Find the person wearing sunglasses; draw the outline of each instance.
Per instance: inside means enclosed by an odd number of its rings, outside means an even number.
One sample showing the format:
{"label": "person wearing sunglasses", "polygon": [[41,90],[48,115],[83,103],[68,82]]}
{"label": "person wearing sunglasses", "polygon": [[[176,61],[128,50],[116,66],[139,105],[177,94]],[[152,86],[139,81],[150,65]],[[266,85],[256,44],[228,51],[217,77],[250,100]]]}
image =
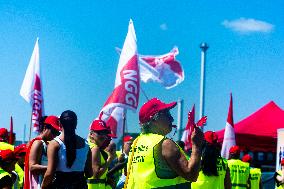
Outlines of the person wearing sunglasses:
{"label": "person wearing sunglasses", "polygon": [[144,104],[139,111],[139,119],[142,132],[134,141],[131,148],[128,159],[127,172],[124,188],[131,189],[170,188],[190,188],[190,182],[198,180],[197,179],[200,167],[201,153],[201,149],[203,144],[204,138],[202,131],[198,128],[195,128],[191,137],[192,143],[192,152],[190,160],[187,160],[183,152],[174,141],[173,141],[165,136],[170,133],[175,126],[172,124],[174,120],[170,113],[170,109],[174,108],[177,103],[173,102],[167,104],[156,98],[153,98]]}
{"label": "person wearing sunglasses", "polygon": [[93,176],[87,180],[88,185],[88,189],[105,189],[107,185],[106,180],[107,182],[107,176],[108,168],[115,157],[112,153],[106,154],[105,149],[109,144],[111,140],[111,136],[112,137],[110,128],[106,125],[104,121],[100,120],[94,120],[91,125],[90,128],[89,139],[89,143],[92,153],[92,162]]}
{"label": "person wearing sunglasses", "polygon": [[51,115],[46,117],[45,117],[41,120],[40,133],[37,137],[30,141],[26,152],[25,167],[24,189],[29,189],[31,188],[36,189],[40,189],[44,173],[46,172],[47,166],[47,148],[48,142],[55,138],[56,136],[60,134],[59,118],[57,116]]}

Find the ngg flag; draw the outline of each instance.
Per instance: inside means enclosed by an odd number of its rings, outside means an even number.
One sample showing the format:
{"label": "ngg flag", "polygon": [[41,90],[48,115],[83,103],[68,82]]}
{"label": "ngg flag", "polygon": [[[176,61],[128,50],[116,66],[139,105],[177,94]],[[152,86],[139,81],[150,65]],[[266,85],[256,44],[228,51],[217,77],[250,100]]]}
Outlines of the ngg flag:
{"label": "ngg flag", "polygon": [[149,55],[139,55],[140,75],[141,80],[146,83],[150,81],[157,82],[159,83],[167,89],[168,89],[172,88],[181,83],[184,79],[184,72],[180,63],[176,60],[176,56],[179,52],[177,47],[174,47],[169,53],[162,55],[151,56]]}
{"label": "ngg flag", "polygon": [[127,34],[119,60],[114,89],[104,105],[102,111],[105,116],[110,116],[116,107],[120,107],[124,109],[130,109],[135,111],[137,108],[139,100],[140,84],[139,71],[138,62],[137,49],[136,40],[136,36],[132,20],[130,20]]}
{"label": "ngg flag", "polygon": [[37,39],[34,48],[25,76],[20,90],[20,94],[27,102],[31,104],[32,108],[32,123],[34,130],[34,131],[38,131],[39,127],[39,121],[43,114],[44,114],[43,97],[41,80],[40,67],[39,56],[39,52],[38,37]]}
{"label": "ngg flag", "polygon": [[221,156],[227,159],[229,158],[229,151],[231,147],[236,145],[235,134],[234,128],[233,113],[233,106],[232,93],[230,96],[230,103],[228,115],[226,124],[225,129],[223,142],[221,152]]}

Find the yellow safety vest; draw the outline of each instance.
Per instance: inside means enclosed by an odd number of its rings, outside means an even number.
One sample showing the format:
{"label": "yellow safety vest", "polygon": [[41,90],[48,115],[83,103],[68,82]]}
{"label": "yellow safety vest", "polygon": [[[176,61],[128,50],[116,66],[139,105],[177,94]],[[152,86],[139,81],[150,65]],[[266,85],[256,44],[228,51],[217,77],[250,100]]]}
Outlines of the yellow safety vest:
{"label": "yellow safety vest", "polygon": [[0,181],[3,177],[7,176],[11,176],[8,172],[4,171],[0,166]]}
{"label": "yellow safety vest", "polygon": [[17,187],[18,188],[22,188],[23,187],[24,173],[23,169],[18,165],[18,164],[17,162],[15,165],[15,171],[18,175],[19,178],[17,179],[17,183],[15,183]]}
{"label": "yellow safety vest", "polygon": [[[279,186],[278,185],[277,189],[284,189],[284,184],[283,184]],[[282,170],[280,170],[278,171],[277,172],[281,177],[282,175]],[[275,183],[275,185],[276,185],[276,184]]]}
{"label": "yellow safety vest", "polygon": [[[95,178],[95,176],[93,176],[87,180],[88,189],[105,189],[107,188],[105,183],[106,181],[106,175],[108,171],[109,170],[106,170],[103,175],[100,176],[100,178]],[[102,165],[106,163],[106,161],[103,156],[101,152],[100,151],[100,155],[101,163]],[[92,143],[88,138],[88,143],[91,149],[93,149],[91,148],[98,146],[94,143]]]}
{"label": "yellow safety vest", "polygon": [[10,150],[14,151],[14,146],[8,143],[4,142],[0,142],[0,150]]}
{"label": "yellow safety vest", "polygon": [[261,169],[257,168],[250,168],[250,181],[251,189],[259,189],[259,185],[261,176]]}
{"label": "yellow safety vest", "polygon": [[[160,189],[165,188],[169,188],[174,185],[176,189],[177,188],[182,186],[190,188],[190,183],[186,180],[175,173],[166,165],[159,165],[159,161],[161,157],[155,157],[160,153],[154,153],[161,149],[161,144],[160,144],[165,137],[161,135],[155,134],[142,134],[132,143],[136,146],[132,146],[131,150],[129,154],[128,163],[129,178],[127,182],[127,189],[143,189],[158,188]],[[164,178],[159,178],[158,175],[161,177],[162,173]],[[134,150],[134,153],[131,151]]]}
{"label": "yellow safety vest", "polygon": [[232,184],[232,189],[243,189],[247,188],[248,184],[247,183],[249,176],[249,164],[240,160],[236,159],[230,159],[232,160],[228,160],[228,164],[230,171],[231,180]]}
{"label": "yellow safety vest", "polygon": [[217,166],[218,176],[207,176],[202,172],[204,171],[200,170],[198,178],[196,182],[192,182],[191,185],[192,189],[224,189],[224,181],[228,164],[226,159],[221,157],[217,159]]}

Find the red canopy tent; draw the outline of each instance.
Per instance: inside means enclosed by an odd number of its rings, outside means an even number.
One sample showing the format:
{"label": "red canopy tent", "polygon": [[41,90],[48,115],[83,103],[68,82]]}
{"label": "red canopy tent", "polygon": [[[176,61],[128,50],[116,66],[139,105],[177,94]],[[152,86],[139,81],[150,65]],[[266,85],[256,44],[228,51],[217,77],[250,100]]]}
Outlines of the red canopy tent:
{"label": "red canopy tent", "polygon": [[[243,149],[247,149],[251,151],[274,152],[276,152],[277,138],[277,129],[284,128],[284,111],[280,108],[272,101],[267,104],[246,118],[237,123],[234,127],[235,131],[236,139],[236,144],[238,145]],[[218,140],[221,144],[223,142],[224,134],[224,129],[216,132],[219,138]]]}

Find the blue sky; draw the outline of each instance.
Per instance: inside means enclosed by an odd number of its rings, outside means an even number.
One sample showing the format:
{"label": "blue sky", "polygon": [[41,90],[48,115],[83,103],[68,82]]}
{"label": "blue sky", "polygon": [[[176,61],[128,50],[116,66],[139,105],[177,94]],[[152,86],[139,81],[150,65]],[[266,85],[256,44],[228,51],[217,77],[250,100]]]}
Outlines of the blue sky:
{"label": "blue sky", "polygon": [[[234,108],[234,119],[236,123],[273,99],[280,107],[284,108],[283,88],[284,78],[284,69],[283,65],[284,55],[284,2],[280,0],[267,1],[263,0],[243,1],[245,0],[233,1],[226,0],[218,1],[195,1],[187,0],[173,1],[163,0],[151,1],[147,0],[139,1],[99,1],[95,0],[77,1],[4,1],[0,0],[0,85],[1,89],[0,98],[0,126],[9,128],[9,116],[13,116],[15,129],[18,139],[22,141],[24,124],[29,125],[31,109],[19,94],[20,89],[36,38],[39,37],[40,59],[46,113],[58,115],[66,109],[73,109],[78,115],[78,133],[83,136],[87,136],[89,124],[98,114],[102,106],[113,89],[118,61],[118,56],[114,47],[122,47],[126,35],[129,18],[133,19],[137,37],[138,53],[143,54],[165,54],[174,46],[178,46],[180,53],[176,58],[182,63],[185,73],[185,81],[173,89],[167,90],[155,83],[141,84],[149,97],[158,97],[167,102],[177,100],[180,96],[184,101],[184,124],[186,120],[186,115],[191,106],[195,103],[198,118],[199,106],[200,59],[200,42],[207,42],[210,47],[207,53],[205,95],[205,113],[208,117],[208,123],[205,130],[219,130],[225,126],[229,102],[229,93],[233,92]],[[128,131],[139,132],[137,113],[129,112],[127,116]],[[146,101],[145,97],[140,94],[140,105]],[[175,117],[177,108],[172,111]]]}

